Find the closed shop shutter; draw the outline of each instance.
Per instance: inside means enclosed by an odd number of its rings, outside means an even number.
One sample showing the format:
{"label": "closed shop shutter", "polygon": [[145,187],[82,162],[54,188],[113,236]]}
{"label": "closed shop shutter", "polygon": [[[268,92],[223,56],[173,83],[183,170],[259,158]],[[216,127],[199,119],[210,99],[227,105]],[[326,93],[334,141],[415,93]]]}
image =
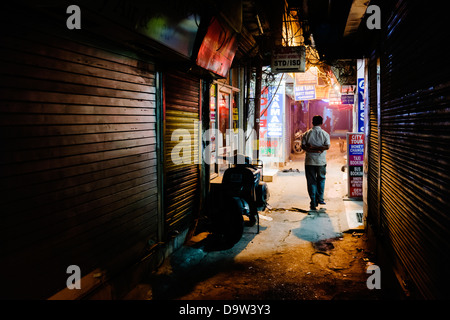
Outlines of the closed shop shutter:
{"label": "closed shop shutter", "polygon": [[392,249],[395,264],[400,265],[414,288],[424,297],[430,299],[448,297],[448,277],[442,273],[449,264],[450,241],[449,239],[450,221],[448,200],[450,180],[449,168],[450,162],[450,127],[450,83],[448,82],[449,66],[442,55],[442,41],[447,38],[445,10],[409,1],[399,1],[388,22],[382,59],[381,82],[382,86],[381,105],[381,218],[385,240]]}
{"label": "closed shop shutter", "polygon": [[[2,221],[2,272],[8,279],[2,282],[2,293],[13,297],[45,299],[65,288],[68,266],[75,265],[80,267],[82,277],[99,271],[100,278],[90,277],[82,292],[96,285],[137,262],[146,254],[149,241],[158,241],[156,141],[155,120],[155,77],[153,64],[147,60],[138,59],[111,44],[102,43],[102,39],[54,34],[61,30],[37,15],[24,16],[20,11],[16,17],[8,11],[11,21],[7,20],[8,29],[2,29],[0,48],[1,105],[0,110],[0,141],[2,148],[0,159],[0,182]],[[33,26],[16,22],[23,19]]]}
{"label": "closed shop shutter", "polygon": [[171,235],[186,228],[192,220],[199,204],[200,186],[199,148],[200,94],[200,79],[186,74],[171,72],[164,75],[164,83],[165,115],[164,180],[164,203],[166,222],[166,234]]}
{"label": "closed shop shutter", "polygon": [[368,218],[369,222],[375,230],[379,230],[379,201],[378,196],[379,156],[378,127],[377,88],[377,59],[374,53],[369,61],[368,68],[368,87],[370,91],[368,96],[369,112],[369,135],[368,139],[369,143],[369,160],[368,164],[369,168],[368,175],[368,205],[369,209]]}

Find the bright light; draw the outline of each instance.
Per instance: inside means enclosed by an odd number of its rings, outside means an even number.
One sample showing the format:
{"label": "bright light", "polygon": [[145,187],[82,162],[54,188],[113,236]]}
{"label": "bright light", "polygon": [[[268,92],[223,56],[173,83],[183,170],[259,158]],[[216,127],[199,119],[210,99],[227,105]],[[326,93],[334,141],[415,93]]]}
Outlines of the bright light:
{"label": "bright light", "polygon": [[298,20],[298,12],[293,12],[297,10],[288,9],[287,3],[286,1],[285,5],[283,17],[282,33],[283,41],[282,45],[284,46],[293,47],[300,46],[304,43],[301,26]]}

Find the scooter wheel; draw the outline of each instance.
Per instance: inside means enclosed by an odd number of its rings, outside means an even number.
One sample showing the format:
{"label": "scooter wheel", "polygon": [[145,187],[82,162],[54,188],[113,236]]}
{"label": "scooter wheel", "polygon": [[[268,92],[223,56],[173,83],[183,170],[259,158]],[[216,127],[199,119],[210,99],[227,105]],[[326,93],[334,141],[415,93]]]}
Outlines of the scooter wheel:
{"label": "scooter wheel", "polygon": [[295,141],[293,147],[293,151],[298,154],[300,154],[304,153],[304,151],[301,147],[301,141]]}

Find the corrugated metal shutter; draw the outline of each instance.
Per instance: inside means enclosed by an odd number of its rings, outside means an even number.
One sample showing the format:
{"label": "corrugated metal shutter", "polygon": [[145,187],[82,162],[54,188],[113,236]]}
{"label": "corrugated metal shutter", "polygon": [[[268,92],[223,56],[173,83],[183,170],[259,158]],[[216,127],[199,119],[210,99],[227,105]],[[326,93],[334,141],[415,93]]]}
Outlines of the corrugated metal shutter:
{"label": "corrugated metal shutter", "polygon": [[82,278],[96,269],[103,277],[88,281],[92,285],[96,285],[137,262],[145,255],[149,240],[158,241],[156,144],[155,117],[155,82],[154,67],[151,62],[134,58],[125,49],[99,39],[88,38],[88,34],[64,34],[59,24],[55,27],[51,21],[32,12],[8,11],[2,17],[2,22],[11,27],[1,30],[0,55],[0,142],[2,149],[0,155],[1,231],[2,293],[10,297],[45,299],[66,287],[67,267],[74,264],[80,266]]}
{"label": "corrugated metal shutter", "polygon": [[381,101],[381,211],[382,233],[394,252],[394,263],[401,265],[409,279],[424,298],[438,298],[449,297],[448,276],[445,272],[449,264],[450,241],[449,237],[450,225],[449,195],[450,135],[450,97],[449,66],[442,46],[443,40],[448,38],[448,32],[444,10],[421,3],[408,1],[399,1],[388,21],[382,57],[381,84],[382,88]]}
{"label": "corrugated metal shutter", "polygon": [[369,93],[368,97],[369,111],[369,138],[368,136],[369,144],[369,160],[368,164],[369,168],[368,175],[368,205],[369,209],[368,218],[369,222],[375,230],[379,230],[380,225],[378,192],[379,160],[378,122],[377,83],[377,60],[374,53],[369,61],[368,68],[368,82]]}
{"label": "corrugated metal shutter", "polygon": [[[167,229],[166,234],[170,235],[176,231],[180,232],[188,226],[199,206],[200,186],[199,148],[200,120],[200,79],[186,74],[172,72],[164,75],[165,115],[165,143],[164,152],[165,156],[164,167],[164,186],[164,198]],[[187,141],[178,139],[180,135],[188,136]],[[179,147],[183,148],[184,153],[179,152]]]}

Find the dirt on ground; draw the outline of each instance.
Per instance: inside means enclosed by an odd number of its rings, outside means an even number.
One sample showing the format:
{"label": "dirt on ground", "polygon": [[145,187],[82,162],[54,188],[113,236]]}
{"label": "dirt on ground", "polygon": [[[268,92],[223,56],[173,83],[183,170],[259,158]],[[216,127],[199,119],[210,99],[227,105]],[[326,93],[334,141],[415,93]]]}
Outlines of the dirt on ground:
{"label": "dirt on ground", "polygon": [[269,207],[260,214],[259,233],[256,226],[246,227],[242,239],[231,248],[214,248],[207,245],[211,238],[211,233],[199,225],[193,238],[171,256],[152,274],[145,287],[146,299],[183,300],[317,300],[381,299],[383,291],[379,290],[371,290],[366,286],[370,274],[366,273],[368,265],[373,264],[373,253],[369,250],[366,236],[364,231],[345,230],[345,216],[344,199],[347,193],[347,187],[343,167],[346,163],[339,140],[333,139],[331,148],[327,154],[327,175],[325,197],[326,205],[320,206],[316,212],[309,211],[309,201],[304,173],[304,155],[292,155],[292,160],[280,169],[273,182],[268,183],[270,192]]}

